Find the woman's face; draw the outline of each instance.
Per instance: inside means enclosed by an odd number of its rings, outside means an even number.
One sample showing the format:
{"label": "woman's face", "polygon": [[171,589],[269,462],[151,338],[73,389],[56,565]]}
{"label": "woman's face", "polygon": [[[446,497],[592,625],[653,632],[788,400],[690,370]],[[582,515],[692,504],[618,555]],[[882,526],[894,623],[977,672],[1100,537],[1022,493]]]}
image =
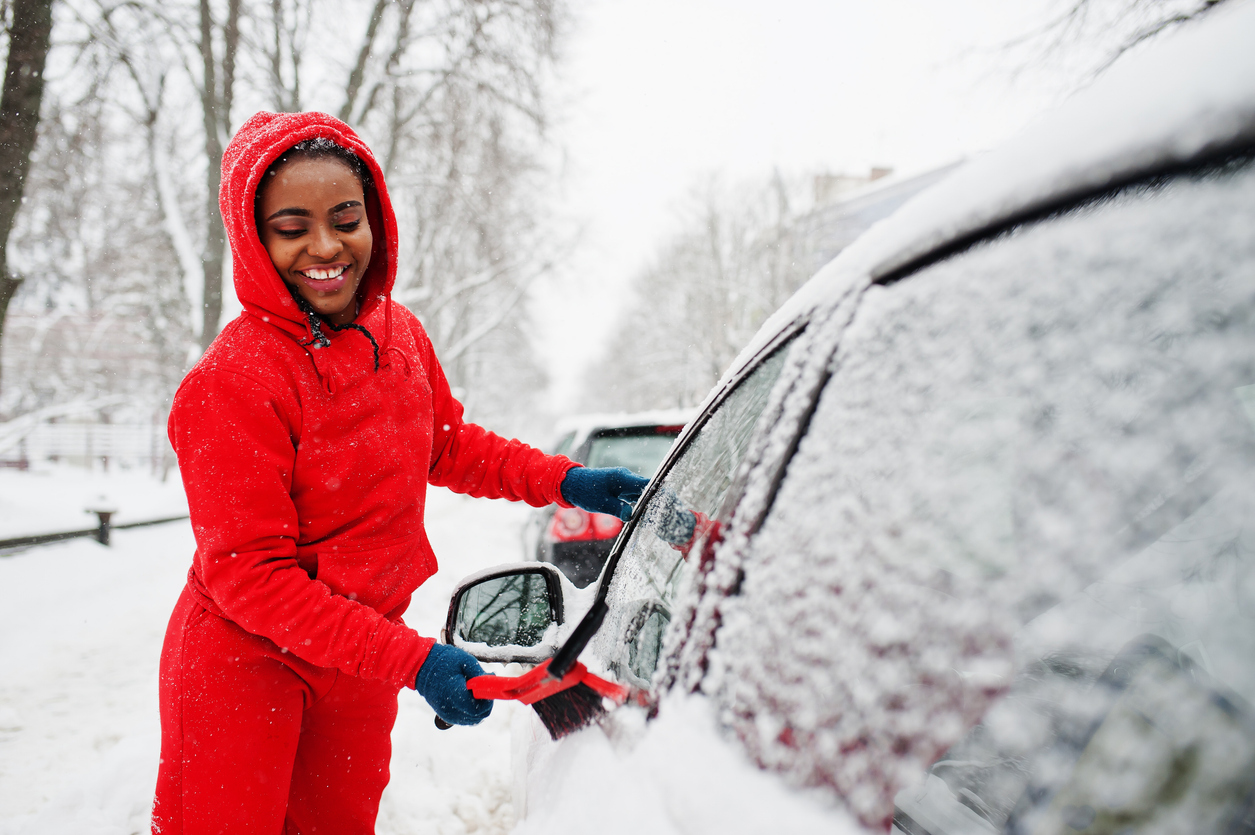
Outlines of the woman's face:
{"label": "woman's face", "polygon": [[258,217],[259,235],[280,277],[289,284],[323,317],[339,327],[352,322],[357,312],[356,291],[371,259],[372,235],[365,212],[363,187],[349,167],[339,160],[324,158],[299,158],[283,166],[263,186]]}

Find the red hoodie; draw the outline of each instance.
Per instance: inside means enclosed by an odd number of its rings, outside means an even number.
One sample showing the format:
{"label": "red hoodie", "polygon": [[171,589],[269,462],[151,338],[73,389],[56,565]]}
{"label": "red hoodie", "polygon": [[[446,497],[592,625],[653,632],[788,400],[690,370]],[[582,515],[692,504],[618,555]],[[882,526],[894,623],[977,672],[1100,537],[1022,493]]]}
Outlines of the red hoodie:
{"label": "red hoodie", "polygon": [[[413,314],[389,298],[396,274],[398,232],[382,173],[371,152],[347,125],[325,114],[257,114],[241,127],[224,153],[220,204],[233,256],[233,278],[244,312],[226,327],[177,389],[168,427],[186,489],[197,548],[187,583],[205,607],[309,662],[410,688],[432,644],[400,621],[414,590],[438,569],[423,526],[426,484],[431,483],[475,496],[527,501],[536,506],[562,501],[558,486],[573,462],[500,437],[463,420],[463,408],[452,396],[427,334]],[[362,308],[356,320],[379,341],[380,367],[376,372],[369,340],[357,331],[324,329],[331,346],[318,348],[309,325],[274,268],[254,226],[254,193],[267,166],[296,142],[323,136],[355,152],[372,170],[377,189],[367,195],[367,216],[376,242],[358,293]]]}

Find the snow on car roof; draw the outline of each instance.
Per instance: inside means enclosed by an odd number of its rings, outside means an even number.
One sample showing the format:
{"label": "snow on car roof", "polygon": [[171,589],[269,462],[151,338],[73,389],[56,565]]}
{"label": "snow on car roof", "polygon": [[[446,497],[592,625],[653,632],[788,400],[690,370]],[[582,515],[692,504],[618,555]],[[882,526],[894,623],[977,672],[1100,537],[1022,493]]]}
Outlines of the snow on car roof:
{"label": "snow on car roof", "polygon": [[817,306],[830,304],[855,287],[886,276],[943,249],[1005,225],[1151,173],[1255,142],[1255,2],[1241,2],[1219,8],[1197,25],[1188,26],[1153,47],[1120,61],[1094,83],[993,151],[965,165],[873,227],[816,274],[768,320],[725,373],[723,383],[761,351],[779,331]]}

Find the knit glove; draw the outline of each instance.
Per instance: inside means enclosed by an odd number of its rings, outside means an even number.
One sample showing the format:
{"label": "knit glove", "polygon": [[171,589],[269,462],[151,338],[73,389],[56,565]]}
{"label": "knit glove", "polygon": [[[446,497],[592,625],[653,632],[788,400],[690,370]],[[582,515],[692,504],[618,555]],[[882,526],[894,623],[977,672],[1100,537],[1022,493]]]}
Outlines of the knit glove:
{"label": "knit glove", "polygon": [[473,656],[461,649],[450,645],[436,643],[431,649],[417,676],[416,689],[426,700],[440,718],[449,724],[464,725],[475,725],[488,717],[492,710],[493,701],[475,699],[467,685],[468,679],[486,674]]}
{"label": "knit glove", "polygon": [[663,486],[657,492],[646,513],[643,524],[652,529],[661,540],[678,547],[684,546],[692,540],[696,529],[697,516],[671,487]]}
{"label": "knit glove", "polygon": [[574,467],[567,472],[560,487],[563,498],[569,503],[590,512],[609,514],[625,521],[631,517],[633,506],[650,480],[633,474],[627,467],[605,468]]}

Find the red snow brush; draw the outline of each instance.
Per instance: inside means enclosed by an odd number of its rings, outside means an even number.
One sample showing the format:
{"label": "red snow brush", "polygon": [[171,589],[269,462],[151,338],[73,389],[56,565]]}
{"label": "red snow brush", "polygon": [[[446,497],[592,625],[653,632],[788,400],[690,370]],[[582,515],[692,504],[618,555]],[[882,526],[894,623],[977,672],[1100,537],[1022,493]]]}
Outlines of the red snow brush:
{"label": "red snow brush", "polygon": [[567,641],[554,656],[521,676],[511,677],[484,675],[468,680],[467,685],[476,698],[499,699],[513,699],[533,707],[553,739],[557,740],[596,721],[607,712],[602,700],[608,698],[617,705],[623,704],[634,692],[631,688],[608,681],[590,672],[577,658],[600,627],[608,610],[603,598],[599,598],[576,627]]}
{"label": "red snow brush", "polygon": [[[469,679],[467,685],[476,699],[513,699],[533,707],[553,739],[557,740],[596,721],[607,712],[602,700],[608,699],[620,706],[631,697],[642,704],[646,703],[642,691],[608,681],[589,671],[577,659],[600,627],[608,611],[604,584],[599,590],[599,597],[555,655],[521,676],[511,677],[484,675]],[[436,716],[436,726],[443,729],[451,726]],[[613,564],[608,570],[613,573]]]}
{"label": "red snow brush", "polygon": [[480,676],[467,680],[468,687],[477,699],[512,699],[533,707],[553,739],[557,740],[596,721],[606,713],[602,698],[609,698],[617,705],[623,704],[632,693],[629,687],[608,681],[587,670],[583,664],[575,661],[562,676],[550,670],[554,659],[549,659],[521,676],[509,677],[489,675]]}

